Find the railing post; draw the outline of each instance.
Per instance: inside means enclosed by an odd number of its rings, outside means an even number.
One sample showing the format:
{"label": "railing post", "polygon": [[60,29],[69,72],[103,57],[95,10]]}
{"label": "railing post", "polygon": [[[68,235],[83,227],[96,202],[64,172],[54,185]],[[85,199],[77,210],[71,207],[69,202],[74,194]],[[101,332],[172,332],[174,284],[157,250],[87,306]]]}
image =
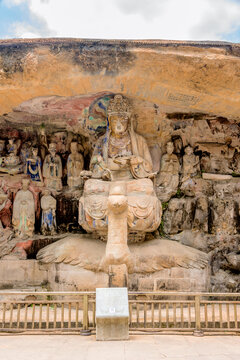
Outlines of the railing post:
{"label": "railing post", "polygon": [[194,336],[203,336],[203,332],[201,328],[200,310],[200,295],[195,295],[195,329],[193,333]]}
{"label": "railing post", "polygon": [[88,294],[84,294],[83,297],[83,328],[80,332],[81,335],[86,336],[91,335],[91,330],[89,330],[89,326],[88,311]]}

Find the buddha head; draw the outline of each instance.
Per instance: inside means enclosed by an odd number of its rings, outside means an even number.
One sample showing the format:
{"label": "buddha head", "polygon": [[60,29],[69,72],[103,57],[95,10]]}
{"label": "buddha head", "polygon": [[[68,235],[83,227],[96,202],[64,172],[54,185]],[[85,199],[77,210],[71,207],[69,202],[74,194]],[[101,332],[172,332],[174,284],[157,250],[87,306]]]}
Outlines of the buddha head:
{"label": "buddha head", "polygon": [[50,189],[46,188],[42,190],[42,195],[45,196],[50,196],[51,194],[51,193]]}
{"label": "buddha head", "polygon": [[49,145],[49,149],[48,149],[51,156],[53,159],[56,155],[56,144],[54,143],[50,143]]}
{"label": "buddha head", "polygon": [[36,158],[38,154],[38,148],[37,147],[33,147],[32,150],[32,154],[34,158]]}
{"label": "buddha head", "polygon": [[166,147],[167,153],[167,154],[171,155],[173,153],[174,147],[173,143],[172,142],[168,142]]}
{"label": "buddha head", "polygon": [[70,149],[72,154],[75,155],[78,153],[78,143],[76,142],[71,142]]}
{"label": "buddha head", "polygon": [[130,123],[130,119],[131,115],[130,108],[129,104],[126,99],[124,99],[122,95],[118,94],[111,100],[110,100],[107,113],[108,113],[108,119],[110,127],[110,129],[113,135],[121,136],[122,135],[127,131]]}
{"label": "buddha head", "polygon": [[188,145],[185,150],[185,154],[189,156],[193,154],[193,150],[191,146]]}
{"label": "buddha head", "polygon": [[30,183],[30,180],[27,178],[23,178],[22,181],[22,190],[27,191]]}

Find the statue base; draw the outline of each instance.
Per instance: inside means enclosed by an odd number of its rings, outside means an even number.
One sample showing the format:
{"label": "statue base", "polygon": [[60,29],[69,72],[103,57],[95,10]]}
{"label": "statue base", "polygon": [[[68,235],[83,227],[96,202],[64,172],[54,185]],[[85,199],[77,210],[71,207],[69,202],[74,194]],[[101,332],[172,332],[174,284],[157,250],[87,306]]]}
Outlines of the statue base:
{"label": "statue base", "polygon": [[109,268],[109,287],[128,287],[128,270],[126,264],[122,264],[124,265],[110,265]]}
{"label": "statue base", "polygon": [[[0,260],[0,289],[23,289],[57,291],[94,291],[98,287],[119,287],[122,283],[126,281],[125,273],[121,273],[117,272],[111,279],[107,273],[101,272],[95,272],[67,264],[42,264],[37,260],[30,260],[8,259],[4,260]],[[134,273],[128,275],[128,287],[130,291],[202,291],[200,292],[209,291],[210,285],[210,273],[208,267],[205,269],[190,269],[176,268],[166,269],[150,274],[144,274]],[[118,270],[115,267],[114,271]]]}

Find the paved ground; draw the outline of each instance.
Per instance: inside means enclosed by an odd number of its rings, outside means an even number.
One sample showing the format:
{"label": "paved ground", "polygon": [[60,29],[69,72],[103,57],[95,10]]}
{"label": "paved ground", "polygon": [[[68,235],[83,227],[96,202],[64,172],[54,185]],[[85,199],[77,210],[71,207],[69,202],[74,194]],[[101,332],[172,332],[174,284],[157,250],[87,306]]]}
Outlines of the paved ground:
{"label": "paved ground", "polygon": [[158,360],[162,359],[173,360],[240,360],[240,336],[207,336],[199,338],[193,336],[181,335],[137,335],[131,336],[129,341],[117,342],[95,342],[95,336],[86,337],[82,337],[78,335],[26,335],[14,336],[0,336],[0,360],[75,360],[126,360]]}

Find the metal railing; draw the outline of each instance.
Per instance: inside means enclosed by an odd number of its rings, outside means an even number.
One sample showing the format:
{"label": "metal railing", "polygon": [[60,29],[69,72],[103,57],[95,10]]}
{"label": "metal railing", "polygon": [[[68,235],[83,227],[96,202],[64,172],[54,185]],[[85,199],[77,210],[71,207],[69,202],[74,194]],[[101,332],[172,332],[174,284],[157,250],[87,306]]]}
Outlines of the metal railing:
{"label": "metal railing", "polygon": [[[164,331],[185,332],[193,332],[196,334],[201,334],[201,332],[227,332],[236,333],[240,332],[240,293],[214,293],[148,292],[129,292],[129,325],[130,331],[162,332]],[[62,333],[67,332],[75,332],[85,334],[90,331],[95,330],[96,326],[95,317],[96,310],[95,297],[95,292],[12,292],[0,291],[0,332],[58,332]]]}

